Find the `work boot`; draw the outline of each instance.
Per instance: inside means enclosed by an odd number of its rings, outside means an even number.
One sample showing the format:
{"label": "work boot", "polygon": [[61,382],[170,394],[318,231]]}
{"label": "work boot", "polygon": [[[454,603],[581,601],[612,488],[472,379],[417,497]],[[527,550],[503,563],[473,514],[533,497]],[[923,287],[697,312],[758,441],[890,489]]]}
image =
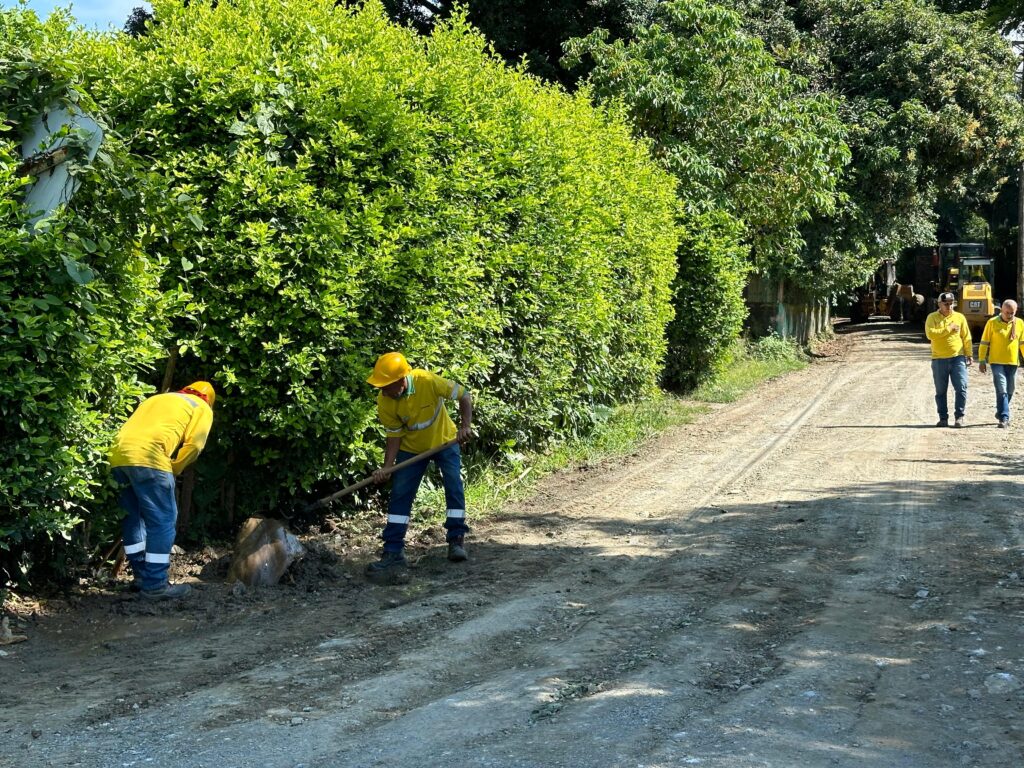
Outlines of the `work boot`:
{"label": "work boot", "polygon": [[957,428],[961,428],[964,426],[963,422],[963,418],[962,416],[960,417],[956,417],[954,423],[954,427]]}
{"label": "work boot", "polygon": [[369,564],[366,569],[366,575],[372,577],[379,577],[386,576],[397,573],[403,570],[408,566],[407,561],[402,552],[384,551],[380,560]]}
{"label": "work boot", "polygon": [[463,562],[469,559],[463,544],[463,538],[459,537],[448,542],[448,548],[447,559],[452,562]]}
{"label": "work boot", "polygon": [[143,598],[150,600],[162,600],[183,598],[191,593],[191,587],[187,584],[176,584],[172,585],[168,583],[159,588],[150,590],[143,589],[139,592]]}
{"label": "work boot", "polygon": [[948,418],[942,418],[937,422],[935,426],[938,427],[949,427],[949,423]]}

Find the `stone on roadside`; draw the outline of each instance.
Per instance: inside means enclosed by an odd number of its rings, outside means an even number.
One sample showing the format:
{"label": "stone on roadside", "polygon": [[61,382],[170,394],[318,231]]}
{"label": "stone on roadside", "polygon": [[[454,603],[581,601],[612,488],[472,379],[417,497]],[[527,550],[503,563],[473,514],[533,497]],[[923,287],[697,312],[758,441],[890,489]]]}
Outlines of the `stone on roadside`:
{"label": "stone on roadside", "polygon": [[294,535],[278,520],[252,517],[246,520],[236,538],[227,580],[231,583],[239,582],[248,587],[257,586],[270,586],[277,583],[293,561],[305,555],[305,549]]}
{"label": "stone on roadside", "polygon": [[1003,672],[989,675],[984,682],[985,689],[991,694],[998,694],[1014,692],[1021,688],[1021,683],[1015,676],[1009,673]]}

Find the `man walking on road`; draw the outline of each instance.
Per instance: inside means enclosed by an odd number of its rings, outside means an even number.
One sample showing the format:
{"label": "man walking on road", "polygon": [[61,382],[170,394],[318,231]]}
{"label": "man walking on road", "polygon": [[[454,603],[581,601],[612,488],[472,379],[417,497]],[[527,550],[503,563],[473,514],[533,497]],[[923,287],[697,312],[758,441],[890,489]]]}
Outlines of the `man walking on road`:
{"label": "man walking on road", "polygon": [[[471,396],[464,387],[425,370],[412,368],[400,352],[390,352],[379,357],[368,382],[379,390],[377,401],[378,416],[386,431],[386,447],[383,467],[374,472],[373,477],[379,485],[387,480],[386,470],[396,464],[457,438],[458,442],[424,460],[395,471],[392,475],[393,483],[388,506],[387,522],[382,534],[384,543],[382,559],[367,566],[367,576],[385,577],[404,569],[407,563],[403,553],[405,536],[410,519],[413,502],[429,461],[435,461],[441,472],[447,506],[445,526],[449,561],[460,562],[468,559],[464,546],[464,536],[469,530],[465,521],[465,505],[460,446],[470,439],[473,414]],[[458,401],[460,413],[460,424],[457,431],[445,407],[445,400]]]}
{"label": "man walking on road", "polygon": [[212,425],[215,391],[208,382],[200,380],[177,392],[160,394],[147,398],[125,423],[117,435],[110,458],[114,477],[122,487],[120,503],[128,515],[122,522],[122,535],[125,554],[133,574],[133,588],[141,591],[142,597],[150,599],[170,599],[185,597],[191,590],[187,584],[169,585],[168,580],[170,554],[176,533],[177,511],[175,496],[175,478],[197,458],[203,449]]}
{"label": "man walking on road", "polygon": [[936,426],[949,427],[947,394],[949,382],[952,381],[955,395],[954,412],[954,427],[962,428],[967,398],[967,369],[972,364],[973,348],[971,334],[964,314],[954,311],[955,297],[953,293],[945,292],[940,294],[938,302],[938,311],[932,313],[926,318],[925,333],[931,344],[932,357],[931,364],[935,389],[935,398],[939,419]]}
{"label": "man walking on road", "polygon": [[991,365],[996,397],[996,418],[1000,428],[1008,428],[1010,415],[1009,406],[1014,393],[1016,372],[1019,364],[1019,343],[1024,330],[1024,320],[1015,317],[1017,306],[1015,301],[1008,299],[1002,303],[1000,314],[990,319],[985,326],[979,348],[979,370],[985,374],[987,364]]}

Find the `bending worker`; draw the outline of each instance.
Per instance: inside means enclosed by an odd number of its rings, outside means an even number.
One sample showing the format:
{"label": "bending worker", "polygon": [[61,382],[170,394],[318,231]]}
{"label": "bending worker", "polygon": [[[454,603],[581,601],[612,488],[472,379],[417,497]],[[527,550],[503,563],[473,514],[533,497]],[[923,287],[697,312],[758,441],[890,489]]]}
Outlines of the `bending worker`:
{"label": "bending worker", "polygon": [[1015,390],[1015,378],[1019,362],[1019,343],[1024,330],[1024,320],[1015,317],[1017,306],[1015,301],[1008,299],[1001,306],[1000,314],[988,320],[984,329],[978,352],[979,360],[979,370],[985,374],[987,364],[991,365],[996,398],[996,410],[995,415],[1000,428],[1009,427],[1010,413],[1009,407]]}
{"label": "bending worker", "polygon": [[122,487],[120,503],[128,515],[121,524],[125,555],[133,574],[133,589],[139,589],[144,598],[155,599],[182,598],[191,591],[187,584],[169,585],[168,580],[170,554],[176,533],[177,507],[175,497],[175,478],[197,458],[205,446],[212,423],[215,391],[208,382],[198,381],[177,392],[156,395],[144,400],[117,434],[110,460],[114,477]]}
{"label": "bending worker", "polygon": [[930,313],[925,322],[926,337],[930,340],[932,356],[931,364],[935,389],[935,400],[939,418],[936,427],[948,427],[948,384],[952,381],[955,393],[954,416],[954,427],[963,427],[967,396],[967,369],[972,363],[973,350],[972,339],[965,315],[953,310],[956,302],[953,292],[943,292],[938,299],[938,311]]}
{"label": "bending worker", "polygon": [[[417,462],[391,473],[393,483],[388,505],[387,522],[383,531],[383,554],[381,559],[367,566],[367,576],[384,576],[405,569],[404,542],[414,500],[429,461],[435,461],[441,472],[447,507],[445,524],[449,560],[455,562],[465,561],[464,536],[469,530],[466,524],[460,445],[470,440],[473,413],[471,396],[463,386],[422,369],[412,369],[402,353],[390,352],[379,357],[367,382],[379,389],[377,400],[378,416],[386,431],[385,464],[372,475],[377,484],[387,481],[386,471],[396,464],[457,438],[458,442],[423,461]],[[445,407],[445,400],[453,400],[459,403],[460,423],[457,430]]]}

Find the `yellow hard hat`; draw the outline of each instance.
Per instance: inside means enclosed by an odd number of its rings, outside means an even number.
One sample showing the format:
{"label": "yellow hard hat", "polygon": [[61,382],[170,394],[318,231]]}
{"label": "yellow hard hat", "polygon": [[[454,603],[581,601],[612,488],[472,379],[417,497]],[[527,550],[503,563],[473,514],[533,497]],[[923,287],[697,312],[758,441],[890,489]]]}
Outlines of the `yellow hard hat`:
{"label": "yellow hard hat", "polygon": [[194,394],[200,397],[212,408],[216,398],[216,394],[214,388],[209,382],[203,381],[197,381],[189,385],[180,391],[187,393]]}
{"label": "yellow hard hat", "polygon": [[389,352],[380,356],[377,360],[372,373],[366,381],[377,388],[385,387],[406,375],[411,371],[411,367],[402,353],[398,352]]}

